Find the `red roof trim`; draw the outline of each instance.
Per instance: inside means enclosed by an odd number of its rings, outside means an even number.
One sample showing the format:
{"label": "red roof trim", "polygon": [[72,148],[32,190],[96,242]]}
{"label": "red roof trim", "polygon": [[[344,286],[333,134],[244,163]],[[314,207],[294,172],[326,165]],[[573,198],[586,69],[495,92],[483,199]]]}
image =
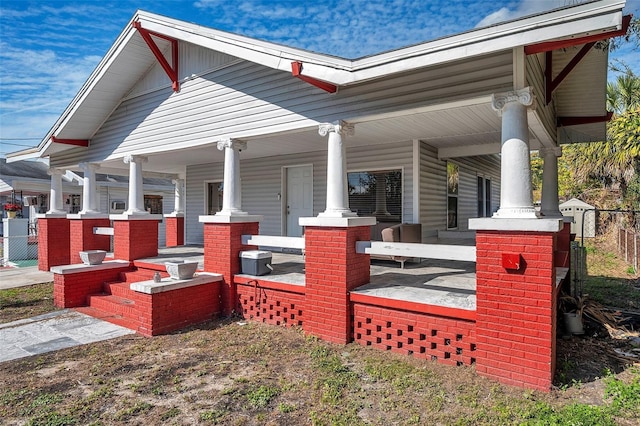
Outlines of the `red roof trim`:
{"label": "red roof trim", "polygon": [[302,62],[298,61],[291,62],[292,68],[292,75],[306,82],[330,93],[337,93],[337,86],[333,84],[329,83],[307,76],[301,75],[302,69]]}
{"label": "red roof trim", "polygon": [[88,147],[89,145],[89,140],[87,139],[64,139],[58,138],[54,136],[51,136],[51,142],[56,143],[71,145],[83,147]]}
{"label": "red roof trim", "polygon": [[592,42],[595,42],[606,39],[626,35],[632,16],[633,15],[627,15],[623,17],[621,29],[604,33],[590,35],[577,38],[553,41],[536,44],[525,46],[524,50],[527,55],[545,52]]}

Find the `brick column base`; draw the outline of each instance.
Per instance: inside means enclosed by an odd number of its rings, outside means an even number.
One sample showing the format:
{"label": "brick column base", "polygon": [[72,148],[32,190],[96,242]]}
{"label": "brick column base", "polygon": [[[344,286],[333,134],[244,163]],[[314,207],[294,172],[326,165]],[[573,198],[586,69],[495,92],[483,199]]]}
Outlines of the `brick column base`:
{"label": "brick column base", "polygon": [[51,218],[39,217],[38,222],[38,269],[44,271],[49,271],[51,267],[61,265],[66,265],[70,263],[70,227],[69,220],[64,217],[56,218]]}
{"label": "brick column base", "polygon": [[476,230],[477,262],[476,266],[477,284],[476,294],[477,300],[476,336],[477,341],[476,366],[478,373],[507,384],[546,391],[550,391],[555,370],[556,346],[557,291],[555,281],[554,254],[556,247],[556,232],[547,232]]}
{"label": "brick column base", "polygon": [[134,220],[114,220],[114,259],[129,260],[129,261],[149,257],[154,257],[158,255],[158,220],[144,220],[136,219]]}
{"label": "brick column base", "polygon": [[239,253],[244,250],[254,250],[257,246],[242,245],[241,235],[257,235],[259,230],[259,222],[239,222],[237,223],[204,223],[204,271],[222,274],[224,278],[221,294],[223,315],[231,315],[234,311],[239,313],[240,309],[235,283],[233,281],[233,276],[241,272]]}
{"label": "brick column base", "polygon": [[83,218],[81,219],[74,219],[70,220],[70,264],[81,263],[79,252],[89,250],[101,250],[110,251],[110,235],[97,235],[93,233],[93,227],[110,227],[110,220],[107,218]]}
{"label": "brick column base", "polygon": [[320,227],[306,226],[305,231],[305,268],[306,278],[305,317],[303,328],[306,332],[327,341],[344,344],[353,340],[349,291],[370,281],[370,255],[356,253],[356,241],[370,241],[370,226],[340,227]]}
{"label": "brick column base", "polygon": [[169,217],[165,217],[166,244],[167,247],[181,246],[184,245],[184,217],[176,216]]}

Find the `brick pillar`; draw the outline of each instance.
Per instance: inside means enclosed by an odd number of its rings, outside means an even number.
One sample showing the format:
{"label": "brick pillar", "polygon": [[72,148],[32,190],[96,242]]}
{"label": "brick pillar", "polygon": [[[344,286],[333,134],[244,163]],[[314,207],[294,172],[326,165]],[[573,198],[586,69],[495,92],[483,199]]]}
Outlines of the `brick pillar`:
{"label": "brick pillar", "polygon": [[61,265],[66,265],[70,263],[70,226],[69,221],[65,215],[54,217],[46,215],[38,215],[38,269],[44,271],[49,271],[51,267]]}
{"label": "brick pillar", "polygon": [[165,218],[166,244],[167,247],[181,246],[184,245],[184,216],[171,216],[167,215]]}
{"label": "brick pillar", "polygon": [[158,255],[158,219],[139,219],[119,220],[114,220],[114,258],[122,260],[134,260],[149,257],[154,257]]}
{"label": "brick pillar", "polygon": [[557,234],[557,249],[555,253],[555,267],[570,267],[570,258],[571,222],[564,222],[562,230]]}
{"label": "brick pillar", "polygon": [[[476,328],[477,344],[476,369],[480,374],[507,384],[546,391],[550,391],[555,369],[557,300],[556,277],[554,265],[554,255],[557,245],[557,232],[537,232],[476,229],[477,263],[476,267],[477,283],[477,313]],[[560,224],[556,223],[556,228],[560,229]]]}
{"label": "brick pillar", "polygon": [[94,218],[87,217],[83,218],[70,220],[70,264],[82,263],[78,252],[89,250],[101,250],[110,251],[110,235],[96,235],[93,231],[93,227],[110,227],[110,220],[107,218]]}
{"label": "brick pillar", "polygon": [[306,291],[303,329],[308,333],[330,342],[345,344],[353,340],[352,331],[352,316],[349,298],[349,292],[355,288],[368,283],[370,279],[370,255],[356,253],[356,241],[370,241],[370,226],[336,227],[305,226],[305,255]]}
{"label": "brick pillar", "polygon": [[[256,246],[242,245],[241,235],[257,235],[259,230],[259,222],[204,222],[204,271],[222,274],[224,278],[221,293],[223,315],[230,315],[235,311],[239,311],[237,292],[233,277],[241,271],[239,253],[244,250],[254,250]],[[201,216],[200,221],[204,221],[203,218],[215,218],[215,216]]]}

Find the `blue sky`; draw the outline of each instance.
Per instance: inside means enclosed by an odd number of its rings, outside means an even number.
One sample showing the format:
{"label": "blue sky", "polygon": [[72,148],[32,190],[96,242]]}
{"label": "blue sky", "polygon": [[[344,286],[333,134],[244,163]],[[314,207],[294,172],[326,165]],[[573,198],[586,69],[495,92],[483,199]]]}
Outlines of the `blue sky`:
{"label": "blue sky", "polygon": [[[80,1],[19,1],[3,0],[0,4],[0,155],[38,145],[137,9],[141,9],[222,30],[350,59],[409,45],[574,3],[581,0],[293,0],[228,0]],[[640,74],[640,53],[623,48],[611,56],[626,62],[636,74]],[[626,13],[640,14],[640,0],[627,0]]]}

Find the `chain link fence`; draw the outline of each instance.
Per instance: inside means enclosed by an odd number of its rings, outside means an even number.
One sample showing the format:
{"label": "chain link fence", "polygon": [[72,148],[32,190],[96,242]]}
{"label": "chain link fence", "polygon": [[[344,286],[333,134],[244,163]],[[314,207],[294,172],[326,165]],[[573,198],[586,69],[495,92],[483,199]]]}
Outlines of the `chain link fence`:
{"label": "chain link fence", "polygon": [[1,263],[2,266],[16,266],[20,267],[37,265],[38,253],[37,219],[30,219],[15,218],[2,220],[3,225],[2,234]]}
{"label": "chain link fence", "polygon": [[574,297],[581,296],[587,274],[587,243],[591,241],[604,251],[614,253],[631,267],[636,274],[639,270],[640,258],[640,211],[630,210],[622,210],[600,209],[583,209],[574,216],[574,221],[571,232],[577,234],[578,238],[571,245],[571,292]]}

